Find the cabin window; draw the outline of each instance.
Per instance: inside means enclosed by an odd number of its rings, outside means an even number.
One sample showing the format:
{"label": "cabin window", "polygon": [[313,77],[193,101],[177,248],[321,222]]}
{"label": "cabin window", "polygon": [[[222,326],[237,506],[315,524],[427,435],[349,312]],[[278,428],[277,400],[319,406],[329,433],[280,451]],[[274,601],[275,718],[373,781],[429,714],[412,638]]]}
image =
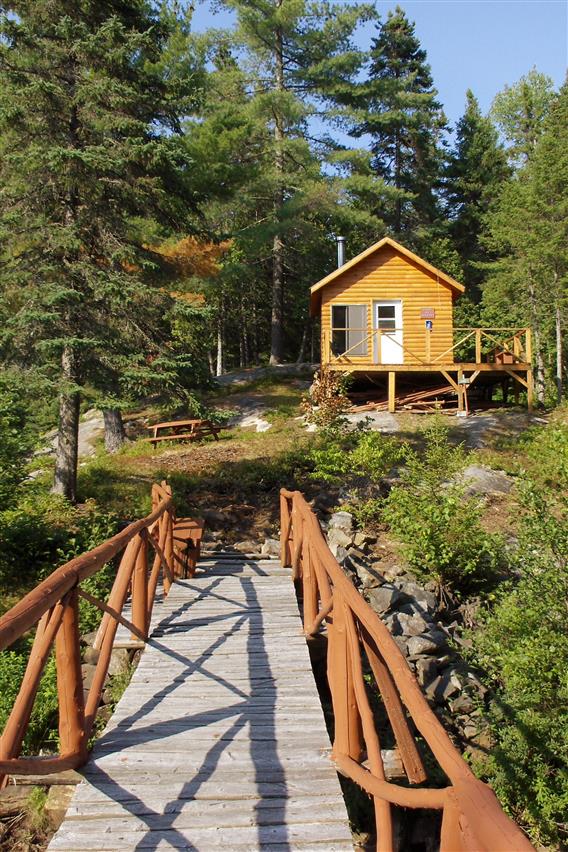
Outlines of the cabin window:
{"label": "cabin window", "polygon": [[367,305],[331,305],[332,340],[331,346],[333,355],[338,356],[346,353],[350,356],[367,356],[368,350]]}
{"label": "cabin window", "polygon": [[378,329],[388,332],[396,330],[395,304],[377,304],[377,319]]}

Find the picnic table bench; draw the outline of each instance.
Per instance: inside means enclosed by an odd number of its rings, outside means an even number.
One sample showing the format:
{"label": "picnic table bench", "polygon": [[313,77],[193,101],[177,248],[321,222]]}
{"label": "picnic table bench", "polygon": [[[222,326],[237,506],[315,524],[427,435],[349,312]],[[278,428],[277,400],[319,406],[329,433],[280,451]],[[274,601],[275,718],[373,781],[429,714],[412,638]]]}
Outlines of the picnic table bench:
{"label": "picnic table bench", "polygon": [[153,431],[152,437],[145,439],[151,443],[155,447],[159,441],[189,440],[196,440],[211,435],[218,441],[218,434],[222,427],[213,424],[211,420],[205,419],[189,419],[157,423],[147,428]]}

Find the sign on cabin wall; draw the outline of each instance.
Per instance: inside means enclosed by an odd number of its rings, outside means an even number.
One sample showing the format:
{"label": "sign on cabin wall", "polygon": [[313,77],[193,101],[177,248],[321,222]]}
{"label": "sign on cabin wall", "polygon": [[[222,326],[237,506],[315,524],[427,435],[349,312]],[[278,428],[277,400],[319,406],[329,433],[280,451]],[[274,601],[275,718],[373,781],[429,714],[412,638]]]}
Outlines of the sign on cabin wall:
{"label": "sign on cabin wall", "polygon": [[435,319],[435,309],[433,308],[422,308],[421,311],[421,318],[424,319]]}

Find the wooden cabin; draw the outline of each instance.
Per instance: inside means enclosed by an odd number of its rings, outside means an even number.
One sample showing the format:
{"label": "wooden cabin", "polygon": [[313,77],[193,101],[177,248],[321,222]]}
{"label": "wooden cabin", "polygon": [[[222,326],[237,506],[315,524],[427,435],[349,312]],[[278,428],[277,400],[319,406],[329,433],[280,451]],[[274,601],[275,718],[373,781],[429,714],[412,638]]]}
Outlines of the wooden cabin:
{"label": "wooden cabin", "polygon": [[312,316],[321,318],[321,366],[352,373],[357,377],[388,375],[389,409],[394,410],[396,402],[396,376],[402,373],[440,373],[455,390],[460,408],[467,408],[467,386],[473,384],[483,372],[483,381],[508,382],[512,379],[516,395],[521,387],[526,387],[529,407],[532,403],[532,380],[530,362],[530,329],[455,329],[453,319],[454,301],[465,291],[464,286],[389,237],[385,237],[331,273],[311,287],[310,311]]}

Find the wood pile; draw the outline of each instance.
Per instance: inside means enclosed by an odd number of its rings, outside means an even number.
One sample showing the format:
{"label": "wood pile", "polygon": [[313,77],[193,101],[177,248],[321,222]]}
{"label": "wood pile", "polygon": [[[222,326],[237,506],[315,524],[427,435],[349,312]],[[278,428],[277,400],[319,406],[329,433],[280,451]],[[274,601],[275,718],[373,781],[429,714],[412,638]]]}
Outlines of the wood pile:
{"label": "wood pile", "polygon": [[[436,387],[396,396],[396,410],[410,410],[420,413],[432,412],[437,411],[451,413],[457,410],[455,389],[451,385],[447,384]],[[375,411],[387,411],[388,403],[386,393],[376,400],[369,401],[369,394],[357,393],[350,394],[350,398],[366,398],[366,402],[359,405],[355,404],[349,409],[349,413],[355,413]]]}

